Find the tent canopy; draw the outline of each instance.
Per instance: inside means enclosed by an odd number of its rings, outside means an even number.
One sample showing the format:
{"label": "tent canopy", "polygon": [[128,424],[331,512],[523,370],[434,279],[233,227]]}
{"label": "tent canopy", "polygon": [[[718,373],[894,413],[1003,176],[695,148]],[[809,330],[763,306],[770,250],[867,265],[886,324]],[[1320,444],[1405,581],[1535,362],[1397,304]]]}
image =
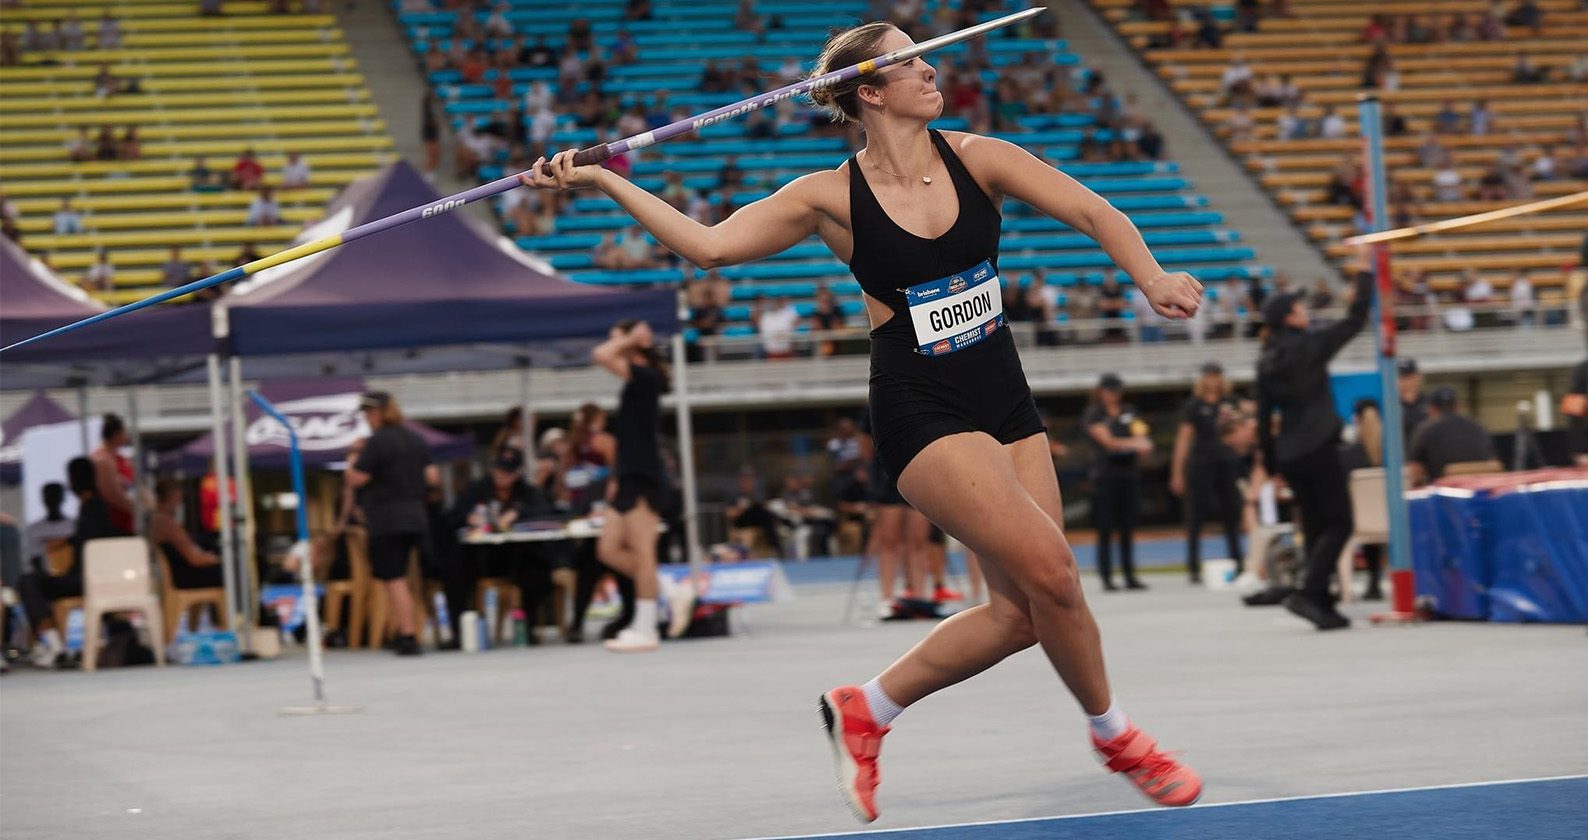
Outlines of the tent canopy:
{"label": "tent canopy", "polygon": [[[5,388],[53,386],[74,378],[96,381],[123,381],[158,377],[160,372],[195,362],[213,347],[208,306],[166,306],[147,309],[8,352],[0,361],[7,365]],[[0,239],[0,342],[8,344],[104,311],[106,307],[54,272],[9,239]]]}
{"label": "tent canopy", "polygon": [[22,457],[21,444],[22,436],[26,430],[33,427],[64,422],[76,419],[74,415],[49,398],[43,391],[37,391],[15,412],[5,420],[0,430],[0,483],[13,484],[20,482]]}
{"label": "tent canopy", "polygon": [[[524,253],[465,212],[452,211],[270,269],[240,284],[224,301],[232,352],[243,357],[498,343],[526,345],[565,339],[603,337],[614,320],[627,317],[647,319],[659,333],[671,333],[676,320],[673,291],[665,289],[630,291],[591,287],[560,278],[550,266]],[[380,173],[352,184],[328,208],[322,221],[305,229],[296,242],[313,241],[443,197],[409,163],[399,161]]]}

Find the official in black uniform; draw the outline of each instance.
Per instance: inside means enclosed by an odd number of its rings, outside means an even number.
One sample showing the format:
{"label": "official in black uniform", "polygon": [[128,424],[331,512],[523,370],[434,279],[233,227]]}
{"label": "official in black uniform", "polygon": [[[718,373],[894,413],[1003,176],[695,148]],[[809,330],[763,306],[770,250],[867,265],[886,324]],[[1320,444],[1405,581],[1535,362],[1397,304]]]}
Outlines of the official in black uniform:
{"label": "official in black uniform", "polygon": [[1201,582],[1200,541],[1202,523],[1210,517],[1216,503],[1223,523],[1228,555],[1239,565],[1243,556],[1240,544],[1242,506],[1238,480],[1243,471],[1241,460],[1219,437],[1220,420],[1239,411],[1238,404],[1231,396],[1222,366],[1217,361],[1204,363],[1193,394],[1182,407],[1171,467],[1170,490],[1185,501],[1187,522],[1187,570],[1192,584]]}
{"label": "official in black uniform", "polygon": [[[1258,427],[1262,465],[1284,477],[1299,508],[1307,550],[1306,570],[1301,589],[1285,600],[1286,608],[1323,630],[1346,628],[1351,622],[1334,608],[1328,586],[1338,558],[1353,529],[1348,480],[1339,458],[1339,438],[1343,424],[1333,405],[1328,368],[1329,361],[1364,328],[1371,303],[1372,275],[1364,271],[1357,276],[1355,291],[1344,319],[1311,330],[1309,313],[1301,295],[1289,292],[1271,297],[1264,306],[1265,336],[1257,367]],[[1273,414],[1279,413],[1279,433],[1273,434]]]}
{"label": "official in black uniform", "polygon": [[1093,482],[1092,519],[1097,532],[1097,562],[1104,589],[1111,592],[1116,589],[1112,573],[1112,546],[1117,536],[1120,564],[1127,590],[1139,590],[1147,588],[1136,578],[1133,530],[1140,516],[1141,498],[1140,458],[1152,449],[1147,427],[1132,405],[1123,401],[1123,380],[1110,372],[1102,377],[1082,418],[1082,426],[1097,454],[1091,473]]}

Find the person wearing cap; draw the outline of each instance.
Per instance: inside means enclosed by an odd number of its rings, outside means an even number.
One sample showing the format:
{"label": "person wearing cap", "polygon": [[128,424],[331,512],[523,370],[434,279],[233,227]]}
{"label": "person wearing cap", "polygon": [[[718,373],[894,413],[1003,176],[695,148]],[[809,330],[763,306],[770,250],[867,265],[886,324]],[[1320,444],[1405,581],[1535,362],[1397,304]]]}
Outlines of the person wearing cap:
{"label": "person wearing cap", "polygon": [[1400,359],[1397,365],[1397,387],[1401,404],[1401,423],[1403,435],[1403,441],[1408,442],[1419,425],[1428,418],[1427,398],[1423,391],[1423,378],[1416,360],[1408,357]]}
{"label": "person wearing cap", "polygon": [[1242,472],[1240,459],[1219,437],[1220,418],[1240,411],[1229,391],[1229,383],[1219,362],[1209,361],[1203,365],[1193,393],[1183,406],[1171,463],[1170,491],[1185,500],[1187,520],[1187,570],[1192,583],[1201,583],[1200,540],[1202,522],[1211,516],[1213,504],[1217,503],[1224,527],[1228,556],[1239,564],[1242,557],[1240,539],[1242,504],[1237,479]]}
{"label": "person wearing cap", "polygon": [[[1312,328],[1309,312],[1301,294],[1287,292],[1271,296],[1263,306],[1265,334],[1257,365],[1258,421],[1260,468],[1281,475],[1290,487],[1300,514],[1307,551],[1303,586],[1283,602],[1288,610],[1323,630],[1346,628],[1351,622],[1336,610],[1330,596],[1330,582],[1338,557],[1353,530],[1348,479],[1339,459],[1338,447],[1343,424],[1334,407],[1328,369],[1329,362],[1366,324],[1372,293],[1372,273],[1358,272],[1353,296],[1344,319]],[[1277,436],[1271,418],[1277,412],[1280,416]]]}
{"label": "person wearing cap", "polygon": [[1127,589],[1138,590],[1147,588],[1136,577],[1133,553],[1133,530],[1141,507],[1139,458],[1153,450],[1146,424],[1123,398],[1124,383],[1115,373],[1102,375],[1091,401],[1082,416],[1081,423],[1097,454],[1092,471],[1094,490],[1091,514],[1097,531],[1098,567],[1105,591],[1116,591],[1112,573],[1112,543],[1114,535],[1118,535],[1120,563]]}
{"label": "person wearing cap", "polygon": [[374,390],[361,396],[358,408],[372,431],[356,461],[346,471],[346,482],[358,492],[368,534],[368,554],[374,577],[384,585],[396,630],[394,650],[401,657],[420,654],[416,633],[414,600],[405,578],[412,553],[423,550],[429,530],[425,498],[427,486],[440,484],[440,475],[422,438],[404,425],[402,412],[391,394]]}
{"label": "person wearing cap", "polygon": [[1478,422],[1456,412],[1457,396],[1453,388],[1441,387],[1433,391],[1428,401],[1429,417],[1415,431],[1408,446],[1407,463],[1412,469],[1414,486],[1441,479],[1450,464],[1491,461],[1496,459],[1491,435]]}
{"label": "person wearing cap", "polygon": [[[449,524],[455,530],[494,532],[509,531],[517,522],[552,517],[554,510],[548,498],[538,488],[526,481],[524,456],[521,448],[505,445],[496,451],[489,475],[473,480],[460,491],[450,511]],[[499,545],[472,545],[462,543],[459,561],[447,578],[446,593],[454,640],[461,639],[459,619],[463,612],[475,608],[474,595],[480,576],[515,579],[519,587],[521,607],[533,617],[551,591],[551,557],[545,554],[548,544],[507,543]]]}

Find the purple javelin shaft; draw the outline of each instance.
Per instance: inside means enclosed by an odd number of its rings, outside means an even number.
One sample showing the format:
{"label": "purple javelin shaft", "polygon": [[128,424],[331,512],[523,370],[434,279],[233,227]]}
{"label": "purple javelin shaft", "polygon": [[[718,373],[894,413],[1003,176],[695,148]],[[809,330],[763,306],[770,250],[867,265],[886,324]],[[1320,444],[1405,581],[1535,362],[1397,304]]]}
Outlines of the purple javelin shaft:
{"label": "purple javelin shaft", "polygon": [[[1045,7],[1033,7],[897,50],[857,64],[764,93],[637,135],[575,152],[574,165],[598,164],[616,155],[667,140],[819,89],[847,81],[877,70],[1032,17],[1045,11]],[[226,271],[72,323],[0,348],[0,353],[224,283],[337,246],[458,208],[521,186],[517,173],[475,187],[445,198],[360,225],[336,235],[294,247]]]}

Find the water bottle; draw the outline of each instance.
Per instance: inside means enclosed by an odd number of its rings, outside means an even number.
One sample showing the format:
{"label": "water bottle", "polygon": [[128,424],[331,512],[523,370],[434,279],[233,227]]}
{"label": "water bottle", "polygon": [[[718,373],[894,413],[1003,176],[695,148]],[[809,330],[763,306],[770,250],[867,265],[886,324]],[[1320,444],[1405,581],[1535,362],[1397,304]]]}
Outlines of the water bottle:
{"label": "water bottle", "polygon": [[476,633],[478,640],[478,649],[482,651],[492,648],[494,644],[489,631],[492,625],[488,624],[484,616],[479,616],[476,620]]}
{"label": "water bottle", "polygon": [[528,625],[526,614],[523,609],[514,609],[511,614],[513,638],[513,644],[517,647],[528,646]]}
{"label": "water bottle", "polygon": [[499,604],[497,588],[493,587],[486,591],[483,607],[483,617],[485,622],[486,632],[482,633],[482,640],[487,640],[490,644],[498,641],[491,635],[498,626]]}
{"label": "water bottle", "polygon": [[463,613],[460,618],[460,644],[463,651],[469,653],[475,653],[481,649],[480,640],[480,616],[476,611],[470,610]]}
{"label": "water bottle", "polygon": [[435,632],[438,639],[443,642],[451,642],[451,616],[447,610],[446,600],[443,594],[438,592],[433,597],[433,614],[435,618]]}

